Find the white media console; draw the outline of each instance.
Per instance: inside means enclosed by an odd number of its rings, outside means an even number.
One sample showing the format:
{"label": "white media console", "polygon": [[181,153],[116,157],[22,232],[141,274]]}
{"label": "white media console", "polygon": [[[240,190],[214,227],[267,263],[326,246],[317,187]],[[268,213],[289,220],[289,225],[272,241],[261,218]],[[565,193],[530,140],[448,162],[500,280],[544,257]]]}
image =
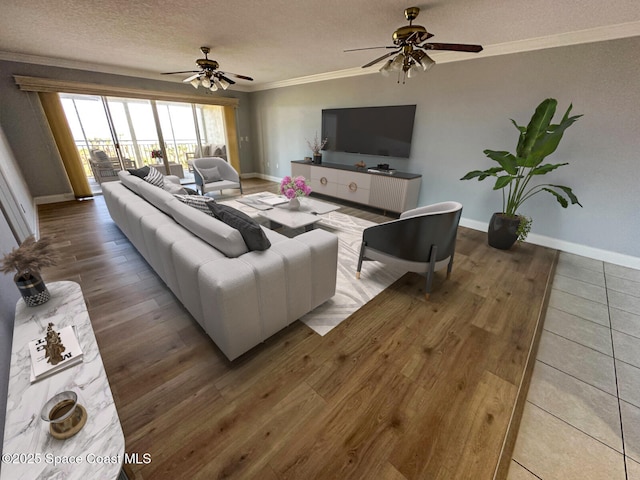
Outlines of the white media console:
{"label": "white media console", "polygon": [[412,208],[416,208],[421,184],[421,175],[394,171],[390,173],[378,173],[348,165],[330,163],[314,164],[303,161],[291,161],[292,176],[301,176],[309,180],[313,192],[342,199],[392,212],[401,213]]}

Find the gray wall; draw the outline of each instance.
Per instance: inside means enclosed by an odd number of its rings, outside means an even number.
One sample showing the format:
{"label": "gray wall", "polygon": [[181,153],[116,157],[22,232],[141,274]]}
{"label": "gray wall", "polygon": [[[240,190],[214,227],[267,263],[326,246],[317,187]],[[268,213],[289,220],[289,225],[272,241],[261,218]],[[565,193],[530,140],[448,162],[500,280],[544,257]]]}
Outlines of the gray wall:
{"label": "gray wall", "polygon": [[[290,173],[290,161],[310,155],[305,141],[321,129],[322,108],[384,105],[417,104],[411,158],[384,160],[399,170],[423,174],[419,203],[423,205],[446,200],[457,200],[464,204],[463,218],[487,223],[493,211],[501,211],[501,194],[493,191],[490,181],[458,181],[466,172],[495,165],[481,153],[485,148],[514,151],[518,135],[509,118],[526,125],[537,103],[550,96],[559,100],[559,116],[573,103],[573,113],[585,114],[566,134],[558,150],[549,160],[554,163],[567,162],[571,164],[548,175],[548,181],[572,187],[585,207],[562,209],[549,194],[541,194],[524,205],[521,212],[534,218],[532,233],[640,258],[640,218],[638,214],[640,170],[637,160],[640,149],[640,63],[637,59],[640,37],[437,65],[429,71],[403,85],[377,74],[257,92],[252,95],[255,141],[253,145],[256,170],[279,178]],[[363,156],[325,152],[323,160],[352,164],[363,158],[369,165],[383,162],[383,157]]]}
{"label": "gray wall", "polygon": [[[59,155],[36,93],[20,91],[14,82],[13,75],[23,75],[92,83],[114,86],[146,89],[167,92],[184,93],[187,86],[181,83],[167,82],[93,72],[4,61],[0,61],[0,126],[4,131],[10,146],[34,197],[70,193],[71,189]],[[239,136],[250,136],[250,126],[251,111],[250,98],[247,93],[227,91],[220,95],[239,98],[240,104],[237,114]],[[240,152],[241,170],[243,172],[253,172],[252,156],[248,146],[243,144]],[[203,89],[198,89],[197,93],[208,96]],[[192,89],[187,92],[192,94],[197,92]]]}

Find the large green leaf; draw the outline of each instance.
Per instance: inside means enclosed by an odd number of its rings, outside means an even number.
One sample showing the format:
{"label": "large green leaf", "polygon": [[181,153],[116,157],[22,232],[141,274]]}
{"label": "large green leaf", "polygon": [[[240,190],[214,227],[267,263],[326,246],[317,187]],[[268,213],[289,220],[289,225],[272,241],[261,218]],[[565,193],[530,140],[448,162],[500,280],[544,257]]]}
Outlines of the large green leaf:
{"label": "large green leaf", "polygon": [[577,196],[573,193],[571,188],[565,186],[555,185],[550,185],[556,188],[558,188],[565,192],[565,193],[569,198],[572,204],[577,204],[583,207],[578,200]]}
{"label": "large green leaf", "polygon": [[517,160],[515,156],[509,152],[505,151],[500,151],[484,150],[485,155],[486,155],[493,160],[499,163],[504,170],[511,175],[515,175],[518,173],[517,164]]}
{"label": "large green leaf", "polygon": [[520,132],[516,149],[516,155],[520,157],[522,153],[522,149],[525,137],[526,131],[526,127],[518,125],[513,119],[510,119],[512,123],[518,130]]}
{"label": "large green leaf", "polygon": [[568,165],[568,163],[562,163],[560,164],[546,164],[538,166],[531,170],[530,174],[533,175],[542,175],[547,173],[561,166]]}
{"label": "large green leaf", "polygon": [[568,204],[567,200],[562,196],[558,193],[548,188],[543,188],[542,190],[546,191],[552,194],[556,197],[556,200],[560,203],[563,208],[567,208]]}
{"label": "large green leaf", "polygon": [[533,148],[536,142],[540,136],[547,132],[547,130],[555,113],[557,102],[554,98],[548,98],[543,101],[536,109],[528,125],[524,140],[522,147],[522,152],[519,152],[518,156],[527,159],[530,155]]}
{"label": "large green leaf", "polygon": [[477,170],[469,172],[463,177],[459,180],[467,180],[479,177],[478,180],[483,180],[489,176],[496,176],[496,174],[503,171],[503,167],[493,167],[484,171]]}
{"label": "large green leaf", "polygon": [[516,177],[508,175],[504,175],[506,176],[499,176],[497,179],[495,184],[493,188],[494,190],[498,190],[503,188],[513,181]]}
{"label": "large green leaf", "polygon": [[549,126],[548,131],[537,140],[532,149],[529,159],[532,167],[536,166],[544,160],[544,158],[553,153],[557,148],[561,140],[566,129],[570,127],[581,115],[569,117],[569,114],[572,108],[572,105],[570,105],[564,115],[560,124]]}

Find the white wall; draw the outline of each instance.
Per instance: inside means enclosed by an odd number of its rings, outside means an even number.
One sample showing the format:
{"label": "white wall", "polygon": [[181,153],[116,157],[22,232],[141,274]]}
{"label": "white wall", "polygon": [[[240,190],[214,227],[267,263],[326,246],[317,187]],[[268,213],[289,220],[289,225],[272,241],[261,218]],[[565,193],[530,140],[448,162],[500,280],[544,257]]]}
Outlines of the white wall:
{"label": "white wall", "polygon": [[25,180],[10,149],[2,128],[0,128],[0,208],[3,212],[17,240],[22,241],[28,236],[36,233],[37,219],[37,214],[32,197]]}
{"label": "white wall", "polygon": [[[571,102],[574,106],[573,114],[585,114],[566,134],[558,150],[548,161],[570,163],[543,179],[547,182],[571,186],[584,206],[562,209],[550,195],[541,194],[525,204],[521,212],[534,218],[533,236],[555,246],[576,246],[593,256],[612,254],[608,260],[624,259],[633,262],[640,259],[640,216],[637,211],[640,200],[640,166],[637,161],[640,150],[640,64],[637,60],[640,37],[437,65],[433,69],[403,85],[377,74],[257,92],[252,95],[255,170],[276,178],[290,173],[289,162],[310,155],[305,141],[321,130],[321,112],[323,108],[383,105],[417,104],[411,158],[383,160],[400,170],[423,174],[420,205],[446,200],[457,200],[464,204],[463,216],[470,225],[488,222],[492,212],[501,210],[501,194],[493,191],[491,182],[463,182],[459,180],[468,170],[488,168],[493,163],[481,153],[485,148],[514,151],[518,135],[509,118],[526,125],[537,103],[548,97],[558,98],[560,116]],[[323,160],[352,164],[362,158],[369,164],[381,163],[382,158],[326,152]]]}

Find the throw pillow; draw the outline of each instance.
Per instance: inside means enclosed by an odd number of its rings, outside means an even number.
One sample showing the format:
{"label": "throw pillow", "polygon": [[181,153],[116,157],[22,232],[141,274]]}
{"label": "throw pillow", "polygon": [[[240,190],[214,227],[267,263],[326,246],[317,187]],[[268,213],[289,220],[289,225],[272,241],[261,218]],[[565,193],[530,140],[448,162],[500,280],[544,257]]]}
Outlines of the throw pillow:
{"label": "throw pillow", "polygon": [[218,156],[224,155],[222,148],[218,147],[216,147],[213,153],[213,156],[220,157]]}
{"label": "throw pillow", "polygon": [[204,183],[208,183],[220,181],[222,180],[218,167],[213,167],[211,168],[200,168],[198,169],[203,178]]}
{"label": "throw pillow", "polygon": [[158,170],[153,167],[149,167],[149,174],[142,179],[155,186],[162,188],[164,185],[164,176]]}
{"label": "throw pillow", "polygon": [[198,192],[195,190],[187,187],[183,187],[184,191],[185,189],[186,194],[191,195],[198,195]]}
{"label": "throw pillow", "polygon": [[167,191],[172,194],[186,194],[188,193],[185,188],[184,188],[179,184],[174,183],[167,181],[165,181],[163,187],[164,190]]}
{"label": "throw pillow", "polygon": [[210,197],[197,195],[181,194],[174,194],[175,197],[180,201],[207,214],[213,216],[213,213],[208,206],[209,203],[215,203],[215,200]]}
{"label": "throw pillow", "polygon": [[207,204],[214,216],[223,222],[239,231],[243,238],[249,250],[254,251],[255,250],[260,251],[268,249],[271,245],[271,243],[258,223],[243,212],[240,211],[226,205],[222,205],[212,202]]}
{"label": "throw pillow", "polygon": [[128,172],[133,175],[143,179],[149,174],[150,168],[149,166],[144,166],[144,167],[137,169],[127,169]]}

